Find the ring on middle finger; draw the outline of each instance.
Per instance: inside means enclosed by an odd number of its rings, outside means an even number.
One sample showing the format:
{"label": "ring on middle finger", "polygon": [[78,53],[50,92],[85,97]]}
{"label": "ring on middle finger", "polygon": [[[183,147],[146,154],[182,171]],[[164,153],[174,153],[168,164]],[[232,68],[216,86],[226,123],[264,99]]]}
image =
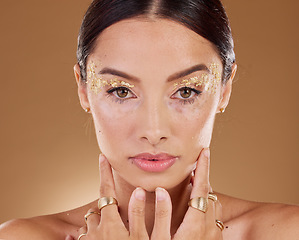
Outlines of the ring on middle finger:
{"label": "ring on middle finger", "polygon": [[118,201],[113,197],[103,197],[101,198],[100,198],[98,202],[98,206],[99,210],[100,210],[105,207],[109,205],[113,205],[114,204],[118,206]]}
{"label": "ring on middle finger", "polygon": [[204,213],[207,211],[208,201],[206,198],[200,197],[197,197],[190,199],[188,203],[189,206],[198,210]]}

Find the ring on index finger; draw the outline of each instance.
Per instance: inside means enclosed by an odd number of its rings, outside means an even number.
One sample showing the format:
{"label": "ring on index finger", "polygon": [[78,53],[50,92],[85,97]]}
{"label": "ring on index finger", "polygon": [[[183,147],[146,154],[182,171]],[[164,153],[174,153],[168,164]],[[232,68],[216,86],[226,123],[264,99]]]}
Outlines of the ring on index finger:
{"label": "ring on index finger", "polygon": [[206,198],[200,197],[196,197],[191,199],[190,199],[188,203],[189,206],[198,210],[204,213],[207,211],[208,204],[208,200]]}
{"label": "ring on index finger", "polygon": [[102,215],[98,212],[88,212],[84,217],[84,218],[87,225],[87,220],[90,215],[95,214]]}
{"label": "ring on index finger", "polygon": [[87,233],[82,233],[84,234],[80,234],[77,240],[80,240],[82,237],[87,235]]}
{"label": "ring on index finger", "polygon": [[222,221],[218,220],[216,220],[216,225],[222,232],[224,228],[224,223]]}
{"label": "ring on index finger", "polygon": [[118,203],[116,199],[112,197],[104,197],[100,198],[98,202],[98,206],[99,210],[100,210],[105,207],[109,205],[113,205],[114,204],[118,206]]}
{"label": "ring on index finger", "polygon": [[209,192],[208,196],[208,200],[209,199],[215,202],[218,200],[217,195],[213,193]]}

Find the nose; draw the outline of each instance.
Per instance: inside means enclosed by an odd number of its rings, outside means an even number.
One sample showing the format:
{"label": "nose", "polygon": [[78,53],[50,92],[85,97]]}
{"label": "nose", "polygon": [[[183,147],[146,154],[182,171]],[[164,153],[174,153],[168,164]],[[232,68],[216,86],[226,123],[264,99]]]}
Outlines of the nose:
{"label": "nose", "polygon": [[140,112],[141,116],[140,128],[140,132],[139,132],[141,140],[149,143],[154,146],[158,145],[168,139],[170,134],[170,124],[169,120],[170,120],[167,106],[160,101],[156,100],[150,100],[143,104],[142,111]]}

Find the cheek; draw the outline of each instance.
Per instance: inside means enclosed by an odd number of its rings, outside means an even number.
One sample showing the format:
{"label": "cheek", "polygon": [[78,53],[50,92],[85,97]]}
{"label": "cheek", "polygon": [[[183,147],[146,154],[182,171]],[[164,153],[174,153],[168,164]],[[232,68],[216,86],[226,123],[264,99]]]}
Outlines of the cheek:
{"label": "cheek", "polygon": [[[120,155],[122,151],[129,151],[128,147],[134,145],[138,146],[138,140],[136,134],[143,130],[143,124],[140,123],[142,119],[147,119],[145,115],[149,111],[145,111],[143,105],[138,104],[126,103],[119,104],[106,99],[101,101],[97,100],[91,104],[98,142],[102,152],[108,157],[114,155]],[[214,99],[208,96],[204,96],[191,104],[183,104],[173,101],[169,101],[166,108],[163,109],[163,114],[160,112],[163,117],[163,124],[159,127],[167,128],[169,134],[168,148],[180,146],[185,149],[200,149],[209,145],[212,133],[212,129],[215,115],[214,108]]]}
{"label": "cheek", "polygon": [[213,98],[203,98],[192,104],[186,104],[184,105],[175,103],[171,104],[173,115],[173,124],[179,127],[177,131],[179,131],[178,135],[184,142],[186,146],[191,146],[204,147],[209,145],[211,138],[214,120],[216,107]]}
{"label": "cheek", "polygon": [[128,130],[133,123],[131,118],[129,117],[133,115],[133,110],[129,107],[124,104],[120,104],[110,103],[107,101],[98,101],[92,106],[94,106],[92,110],[95,127],[97,139],[102,152],[108,156],[110,152],[120,148],[122,143],[124,143],[123,138],[128,135]]}

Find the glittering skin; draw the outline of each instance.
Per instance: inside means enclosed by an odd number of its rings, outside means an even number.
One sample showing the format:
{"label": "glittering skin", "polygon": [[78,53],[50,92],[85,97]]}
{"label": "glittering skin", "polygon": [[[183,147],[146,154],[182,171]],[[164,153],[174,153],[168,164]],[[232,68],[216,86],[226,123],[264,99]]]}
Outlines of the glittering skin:
{"label": "glittering skin", "polygon": [[[204,86],[204,90],[210,93],[215,94],[217,89],[218,84],[221,82],[221,74],[219,70],[219,64],[213,63],[209,66],[210,74],[206,73],[201,74],[200,76],[192,77],[188,79],[184,79],[180,82],[174,84],[174,88],[181,87],[190,87],[191,85],[196,87],[200,86]],[[87,72],[87,83],[90,83],[90,89],[97,95],[105,86],[118,87],[125,87],[132,88],[135,86],[124,81],[119,80],[115,78],[108,80],[104,80],[102,76],[96,74],[96,70],[97,66],[93,61],[88,65]]]}
{"label": "glittering skin", "polygon": [[204,86],[204,90],[210,93],[215,94],[217,89],[218,84],[221,82],[221,74],[219,70],[219,65],[215,63],[212,63],[209,68],[211,74],[205,73],[201,74],[200,76],[192,77],[188,79],[184,79],[180,82],[174,84],[174,88],[181,87],[190,87],[190,85],[197,87],[200,86]]}
{"label": "glittering skin", "polygon": [[87,70],[87,83],[90,83],[90,89],[96,94],[98,94],[101,90],[103,88],[106,86],[117,87],[125,87],[132,88],[135,86],[124,81],[121,81],[116,78],[115,78],[108,80],[104,80],[103,77],[96,74],[96,70],[97,66],[96,65],[93,61],[88,65]]}

